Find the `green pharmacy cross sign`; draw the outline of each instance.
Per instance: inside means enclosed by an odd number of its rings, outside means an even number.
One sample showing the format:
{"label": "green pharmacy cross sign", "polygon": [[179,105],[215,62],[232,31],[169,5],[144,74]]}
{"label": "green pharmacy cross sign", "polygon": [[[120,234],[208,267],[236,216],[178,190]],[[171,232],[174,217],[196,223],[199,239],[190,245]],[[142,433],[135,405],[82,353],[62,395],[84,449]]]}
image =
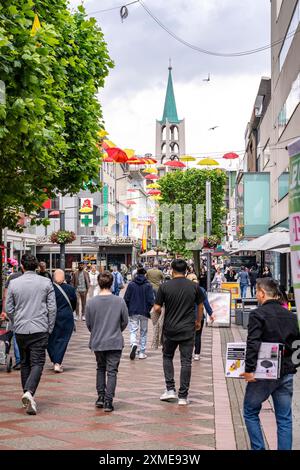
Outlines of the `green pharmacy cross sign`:
{"label": "green pharmacy cross sign", "polygon": [[91,215],[87,215],[87,214],[83,216],[81,216],[81,224],[82,224],[86,227],[94,226],[93,225],[93,216]]}

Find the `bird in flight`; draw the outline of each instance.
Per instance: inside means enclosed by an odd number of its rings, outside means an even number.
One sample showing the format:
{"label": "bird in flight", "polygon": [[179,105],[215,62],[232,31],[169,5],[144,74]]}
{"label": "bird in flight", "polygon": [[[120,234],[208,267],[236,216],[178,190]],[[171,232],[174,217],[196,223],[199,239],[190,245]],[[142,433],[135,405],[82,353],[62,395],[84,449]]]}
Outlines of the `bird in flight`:
{"label": "bird in flight", "polygon": [[210,76],[210,72],[208,75],[208,78],[202,80],[208,82],[211,80]]}
{"label": "bird in flight", "polygon": [[208,129],[209,130],[214,130],[220,126],[214,126]]}

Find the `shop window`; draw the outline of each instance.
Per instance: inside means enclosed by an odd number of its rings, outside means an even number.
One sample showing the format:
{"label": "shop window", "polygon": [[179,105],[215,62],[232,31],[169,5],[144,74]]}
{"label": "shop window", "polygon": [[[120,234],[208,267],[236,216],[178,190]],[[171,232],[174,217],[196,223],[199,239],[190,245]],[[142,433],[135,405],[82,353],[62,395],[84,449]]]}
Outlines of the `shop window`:
{"label": "shop window", "polygon": [[278,179],[278,197],[279,201],[285,197],[288,194],[289,190],[289,173],[287,172],[285,172],[281,174]]}

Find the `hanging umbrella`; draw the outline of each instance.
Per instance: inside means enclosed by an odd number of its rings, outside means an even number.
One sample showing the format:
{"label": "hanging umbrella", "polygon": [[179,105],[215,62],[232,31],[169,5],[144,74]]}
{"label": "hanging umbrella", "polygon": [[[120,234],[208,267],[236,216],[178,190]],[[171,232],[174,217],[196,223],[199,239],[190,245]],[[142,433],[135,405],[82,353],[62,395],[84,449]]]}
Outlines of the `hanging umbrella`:
{"label": "hanging umbrella", "polygon": [[127,162],[125,163],[129,164],[140,165],[144,165],[145,163],[144,164],[144,159],[141,158],[136,156],[132,156],[134,157],[129,158]]}
{"label": "hanging umbrella", "polygon": [[113,163],[114,161],[112,157],[108,156],[104,158],[103,161],[104,162],[109,163]]}
{"label": "hanging umbrella", "polygon": [[179,157],[180,161],[187,162],[192,162],[196,161],[196,158],[192,156],[184,155],[185,156],[181,156]]}
{"label": "hanging umbrella", "polygon": [[226,153],[223,157],[224,159],[231,160],[239,158],[239,155],[233,152],[229,152],[231,153]]}
{"label": "hanging umbrella", "polygon": [[158,172],[157,168],[147,167],[148,168],[144,168],[142,171],[146,173],[150,173],[157,174]]}
{"label": "hanging umbrella", "polygon": [[201,160],[197,163],[197,165],[208,166],[217,166],[220,164],[217,161],[211,158],[205,158]]}
{"label": "hanging umbrella", "polygon": [[174,168],[185,168],[186,166],[185,164],[180,161],[174,160],[170,160],[165,163],[165,166],[173,167]]}
{"label": "hanging umbrella", "polygon": [[161,191],[156,189],[151,189],[151,190],[146,193],[150,195],[152,196],[159,195],[161,194]]}
{"label": "hanging umbrella", "polygon": [[127,192],[132,192],[132,193],[137,191],[138,190],[134,188],[131,188],[127,189]]}
{"label": "hanging umbrella", "polygon": [[116,146],[112,141],[105,139],[104,138],[102,145],[105,150],[108,148],[116,148]]}
{"label": "hanging umbrella", "polygon": [[147,185],[147,189],[160,189],[160,185],[157,183],[152,183]]}
{"label": "hanging umbrella", "polygon": [[133,200],[128,200],[124,202],[126,203],[124,204],[129,205],[134,205],[137,203]]}
{"label": "hanging umbrella", "polygon": [[158,163],[157,162],[157,160],[153,158],[144,157],[143,159],[145,163],[146,164],[150,165]]}
{"label": "hanging umbrella", "polygon": [[116,163],[126,163],[128,160],[128,158],[125,152],[122,150],[118,148],[114,147],[115,148],[107,148],[106,151],[109,157],[113,158],[113,161]]}
{"label": "hanging umbrella", "polygon": [[150,180],[158,180],[159,178],[157,175],[153,174],[147,174],[146,176],[145,174],[145,179]]}
{"label": "hanging umbrella", "polygon": [[132,149],[124,149],[124,151],[129,159],[133,157],[135,155],[135,151]]}
{"label": "hanging umbrella", "polygon": [[102,129],[98,131],[97,134],[100,139],[102,139],[109,134],[108,133],[108,132],[103,129]]}
{"label": "hanging umbrella", "polygon": [[158,201],[163,199],[161,195],[154,195],[149,197],[151,198],[149,199],[153,200]]}

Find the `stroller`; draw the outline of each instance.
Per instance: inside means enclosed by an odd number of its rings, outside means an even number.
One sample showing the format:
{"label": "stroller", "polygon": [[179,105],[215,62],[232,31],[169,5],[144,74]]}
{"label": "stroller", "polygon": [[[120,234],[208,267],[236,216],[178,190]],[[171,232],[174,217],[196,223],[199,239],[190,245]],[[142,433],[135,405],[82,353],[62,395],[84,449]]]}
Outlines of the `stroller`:
{"label": "stroller", "polygon": [[7,373],[11,372],[12,368],[12,358],[10,354],[11,344],[13,336],[13,332],[9,330],[9,322],[5,321],[0,322],[0,366],[3,365],[6,367],[6,371]]}

